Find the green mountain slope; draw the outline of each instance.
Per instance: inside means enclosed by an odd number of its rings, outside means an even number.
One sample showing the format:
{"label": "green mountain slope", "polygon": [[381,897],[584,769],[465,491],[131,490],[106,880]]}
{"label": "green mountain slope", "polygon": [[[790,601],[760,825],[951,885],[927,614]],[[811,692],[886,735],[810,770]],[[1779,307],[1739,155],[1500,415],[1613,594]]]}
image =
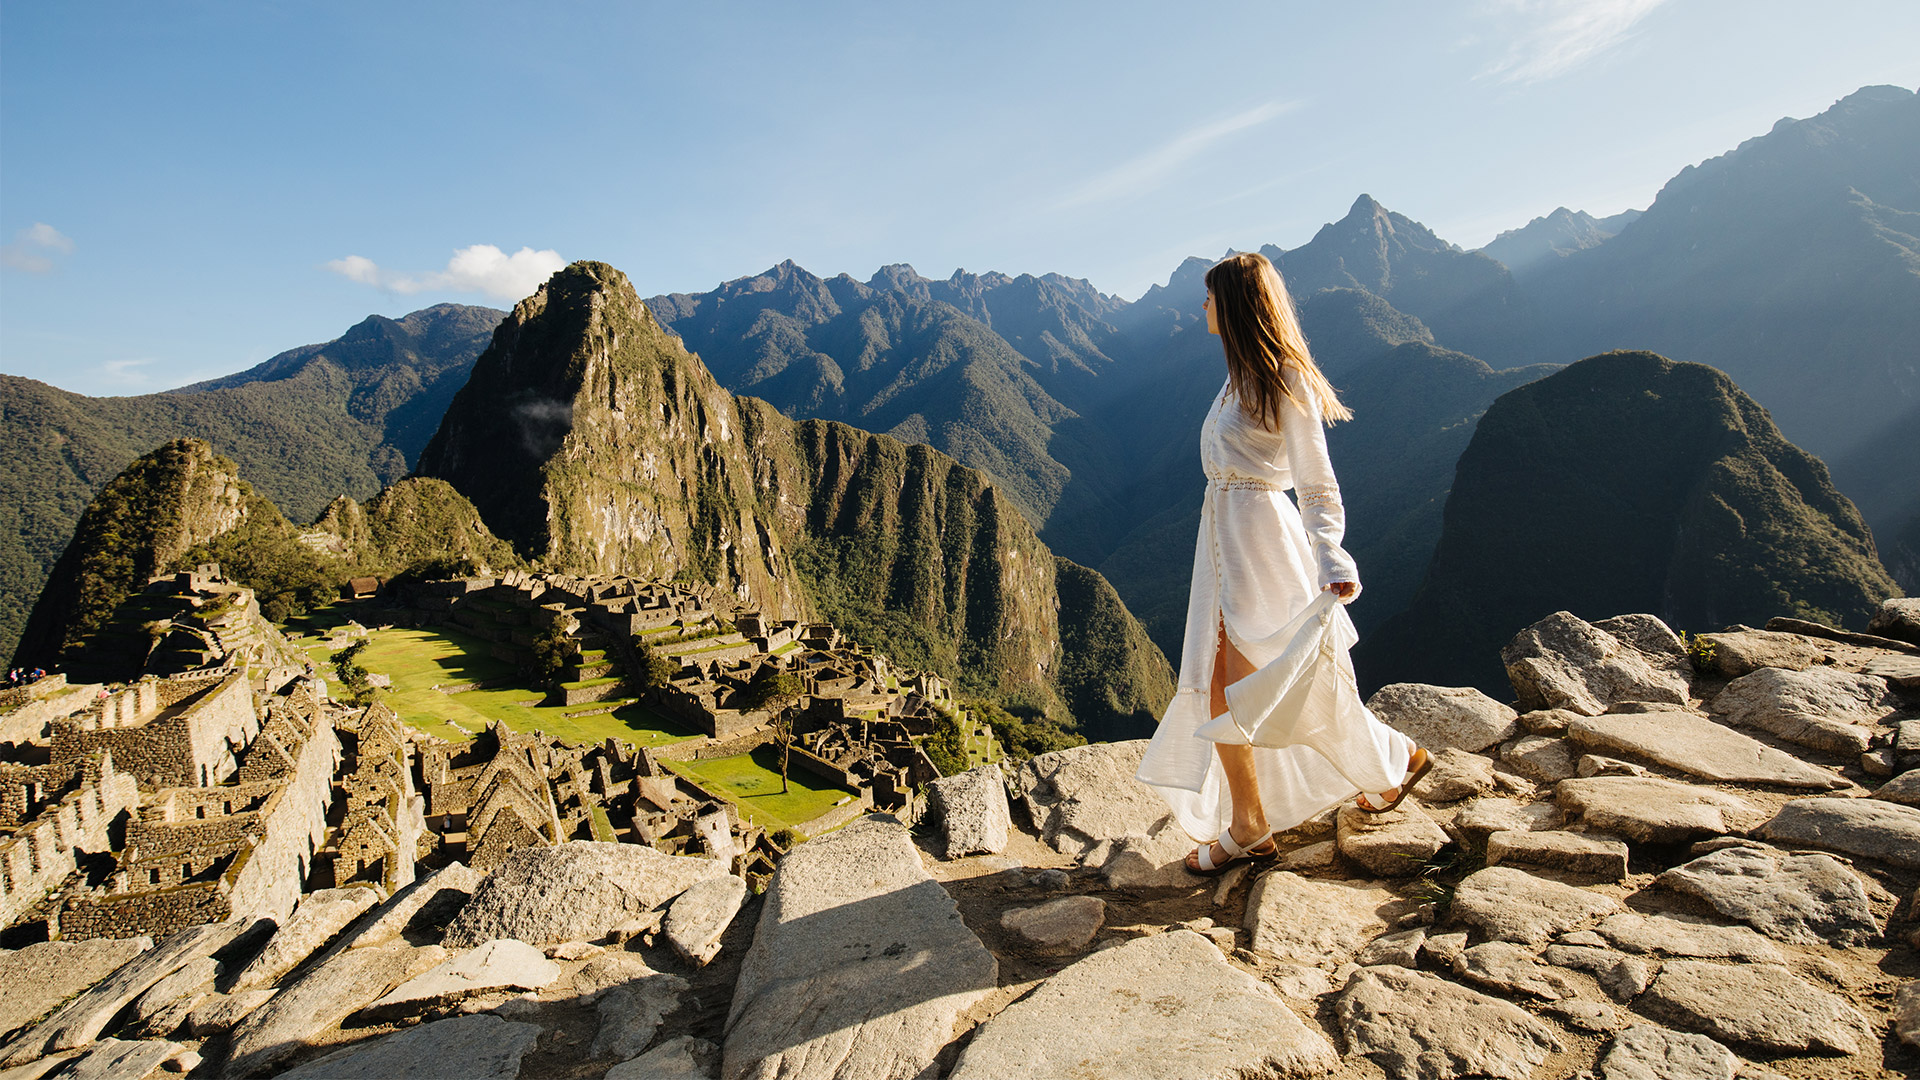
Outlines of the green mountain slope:
{"label": "green mountain slope", "polygon": [[[653,317],[622,274],[604,264],[576,262],[508,316],[421,457],[419,472],[446,480],[470,498],[488,525],[524,555],[554,569],[696,580],[722,587],[774,617],[829,616],[872,646],[954,675],[964,689],[1078,719],[1093,738],[1159,708],[1171,695],[1171,670],[1151,644],[1095,595],[1064,604],[1056,583],[1061,567],[1022,515],[986,476],[932,449],[825,420],[792,421],[761,399],[734,396]],[[1126,662],[1098,661],[1116,676],[1110,700],[1091,705],[1084,687],[1062,683],[1064,673],[1088,670],[1094,649],[1116,649]],[[1067,630],[1060,621],[1082,610],[1104,619],[1107,629]],[[797,302],[824,305],[832,294],[809,291]],[[787,283],[811,290],[811,283],[791,274]]]}
{"label": "green mountain slope", "polygon": [[118,398],[87,398],[31,380],[0,374],[0,422],[14,467],[0,474],[0,653],[13,651],[29,610],[88,502],[117,473],[156,445],[184,436],[206,440],[232,457],[254,485],[296,520],[309,521],[340,493],[366,498],[405,475],[501,315],[493,309],[440,304],[397,320],[372,316],[332,343],[293,349],[241,374],[167,393]]}
{"label": "green mountain slope", "polygon": [[1364,685],[1413,680],[1474,685],[1505,697],[1497,651],[1520,629],[1559,609],[1593,620],[1627,612],[1653,612],[1678,629],[1703,630],[1790,613],[1830,622],[1861,623],[1895,588],[1856,509],[1832,487],[1825,465],[1786,440],[1765,411],[1724,374],[1705,365],[1678,363],[1647,352],[1596,356],[1504,394],[1485,412],[1459,462],[1432,565],[1410,608],[1361,641],[1355,655]]}

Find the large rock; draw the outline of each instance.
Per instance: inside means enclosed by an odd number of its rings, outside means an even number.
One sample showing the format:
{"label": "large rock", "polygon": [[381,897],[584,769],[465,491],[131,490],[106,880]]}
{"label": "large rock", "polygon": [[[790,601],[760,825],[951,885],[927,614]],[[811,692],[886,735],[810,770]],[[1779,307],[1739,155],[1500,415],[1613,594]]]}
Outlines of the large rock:
{"label": "large rock", "polygon": [[1781,807],[1774,817],[1761,826],[1760,833],[1768,839],[1843,852],[1909,869],[1920,868],[1920,809],[1876,799],[1825,797],[1794,800]]}
{"label": "large rock", "polygon": [[1043,955],[1061,955],[1082,952],[1105,923],[1106,902],[1091,896],[1068,896],[1030,907],[1017,908],[1005,912],[1000,921],[1001,927],[1033,952]]}
{"label": "large rock", "polygon": [[1424,803],[1452,803],[1493,790],[1498,784],[1492,760],[1479,754],[1457,749],[1448,749],[1434,753],[1432,769],[1413,789],[1412,795]]}
{"label": "large rock", "polygon": [[1512,737],[1517,729],[1518,713],[1474,688],[1433,686],[1428,684],[1400,683],[1384,686],[1368,699],[1366,707],[1384,722],[1412,738],[1415,743],[1436,754],[1445,748],[1478,752]]}
{"label": "large rock", "polygon": [[512,1080],[519,1075],[521,1060],[534,1046],[543,1031],[537,1024],[508,1022],[495,1015],[477,1014],[428,1023],[339,1051],[280,1075],[287,1080],[391,1080],[400,1076],[415,1080]]}
{"label": "large rock", "polygon": [[1742,627],[1718,633],[1700,635],[1701,671],[1725,679],[1735,679],[1763,668],[1802,670],[1816,664],[1827,654],[1830,644],[1802,635]]}
{"label": "large rock", "polygon": [[0,951],[0,985],[8,988],[0,997],[0,1039],[41,1018],[52,1009],[95,984],[154,945],[150,937],[144,936],[122,939],[98,939],[81,942],[50,941],[37,943],[15,951]]}
{"label": "large rock", "polygon": [[1619,880],[1627,875],[1629,850],[1622,842],[1557,830],[1553,831],[1504,831],[1491,834],[1487,839],[1486,866],[1523,865]]}
{"label": "large rock", "polygon": [[1311,879],[1286,871],[1273,871],[1258,879],[1248,894],[1245,921],[1252,950],[1292,963],[1333,969],[1353,959],[1370,941],[1383,934],[1417,904],[1397,897],[1376,883]]}
{"label": "large rock", "polygon": [[1744,923],[1774,939],[1802,945],[1850,945],[1862,943],[1877,935],[1880,929],[1862,882],[1853,870],[1829,856],[1814,854],[1788,854],[1738,845],[1718,850],[1666,871],[1656,879],[1657,885],[1699,898],[1721,914]]}
{"label": "large rock", "polygon": [[1911,807],[1920,808],[1920,769],[1914,769],[1900,774],[1871,793],[1871,797]]}
{"label": "large rock", "polygon": [[1507,831],[1540,831],[1559,828],[1566,816],[1554,802],[1521,803],[1515,800],[1503,798],[1479,798],[1465,805],[1454,817],[1447,829],[1457,837],[1484,840],[1494,832]]}
{"label": "large rock", "polygon": [[442,943],[450,948],[469,948],[496,938],[510,938],[540,946],[602,937],[615,926],[659,907],[700,880],[728,875],[730,867],[725,861],[667,855],[645,845],[576,841],[561,845],[517,849],[480,886],[447,930]]}
{"label": "large rock", "polygon": [[678,976],[662,973],[646,975],[606,990],[597,1002],[598,1029],[588,1055],[592,1059],[627,1060],[639,1055],[653,1039],[664,1017],[675,1009],[689,984]]}
{"label": "large rock", "polygon": [[1537,945],[1562,932],[1619,910],[1618,902],[1609,897],[1506,867],[1493,867],[1477,871],[1458,883],[1451,908],[1453,919],[1479,928],[1490,939]]}
{"label": "large rock", "polygon": [[1399,967],[1385,966],[1359,969],[1336,1001],[1335,1014],[1351,1052],[1367,1056],[1395,1080],[1453,1080],[1460,1077],[1491,1077],[1500,1080],[1531,1080],[1534,1069],[1563,1047],[1553,1028],[1516,1006],[1437,977]]}
{"label": "large rock", "polygon": [[1858,1054],[1874,1044],[1872,1029],[1867,1019],[1843,1000],[1776,965],[1735,965],[1686,960],[1668,961],[1636,1006],[1641,1012],[1670,1025],[1701,1032],[1719,1040],[1779,1052]]}
{"label": "large rock", "polygon": [[82,1055],[68,1062],[55,1074],[62,1080],[125,1080],[147,1076],[167,1060],[180,1054],[184,1048],[180,1044],[165,1040],[126,1040],[106,1038],[93,1043]]}
{"label": "large rock", "polygon": [[1637,1024],[1619,1033],[1596,1064],[1596,1080],[1734,1080],[1740,1061],[1725,1046],[1703,1035],[1675,1032],[1652,1025]]}
{"label": "large rock", "polygon": [[233,1031],[225,1076],[244,1078],[278,1063],[298,1052],[313,1036],[340,1022],[397,984],[443,961],[448,953],[438,946],[417,948],[401,944],[342,951],[316,965],[242,1021]]}
{"label": "large rock", "polygon": [[1745,926],[1723,926],[1683,916],[1645,916],[1624,912],[1602,920],[1596,931],[1616,946],[1630,952],[1688,958],[1783,964],[1787,961],[1786,954],[1769,940]]}
{"label": "large rock", "polygon": [[1545,784],[1551,784],[1577,775],[1577,762],[1582,752],[1577,745],[1558,735],[1529,734],[1502,745],[1501,760],[1508,768],[1533,781]]}
{"label": "large rock", "polygon": [[1351,804],[1342,807],[1336,818],[1336,843],[1341,854],[1379,877],[1408,877],[1419,873],[1425,864],[1449,842],[1449,836],[1410,798],[1396,810],[1382,814],[1370,814]]}
{"label": "large rock", "polygon": [[1905,983],[1896,994],[1894,1005],[1894,1032],[1901,1041],[1909,1046],[1920,1047],[1920,981]]}
{"label": "large rock", "polygon": [[664,933],[668,941],[682,958],[697,966],[705,966],[718,954],[722,937],[745,900],[748,888],[742,879],[729,875],[697,881],[672,902],[664,924]]}
{"label": "large rock", "polygon": [[503,989],[540,990],[558,979],[564,970],[531,945],[513,939],[496,939],[451,957],[427,971],[404,982],[363,1009],[364,1018],[377,1021],[417,1015],[431,1008],[456,1003],[481,993]]}
{"label": "large rock", "polygon": [[1479,985],[1510,996],[1523,995],[1549,1001],[1579,996],[1579,985],[1558,971],[1553,965],[1540,961],[1529,951],[1504,941],[1490,941],[1466,949],[1454,963],[1454,973]]}
{"label": "large rock", "polygon": [[93,1041],[124,1007],[161,980],[196,960],[211,956],[250,928],[249,920],[236,920],[193,927],[176,932],[139,954],[15,1041],[3,1064],[19,1065],[49,1053],[83,1046]]}
{"label": "large rock", "polygon": [[723,1075],[728,1080],[748,1078],[916,1077],[929,1070],[960,1015],[997,988],[997,963],[960,917],[955,903],[925,869],[906,829],[889,817],[871,816],[794,849],[784,860],[766,892],[754,943],[742,961],[726,1029]]}
{"label": "large rock", "polygon": [[370,888],[355,886],[320,890],[304,895],[286,923],[278,928],[265,948],[234,980],[231,990],[244,990],[271,985],[329,942],[359,915],[375,905],[380,897]]}
{"label": "large rock", "polygon": [[383,945],[396,940],[423,922],[437,922],[431,918],[435,911],[450,907],[456,911],[463,907],[487,875],[458,862],[453,862],[401,889],[343,936],[336,948],[359,948]]}
{"label": "large rock", "polygon": [[1196,847],[1195,843],[1169,815],[1160,819],[1144,834],[1133,834],[1102,842],[1087,850],[1082,857],[1086,865],[1099,865],[1111,888],[1135,890],[1190,887],[1202,880],[1185,868],[1185,857]]}
{"label": "large rock", "polygon": [[1589,830],[1618,834],[1639,843],[1672,843],[1725,834],[1735,828],[1726,815],[1757,817],[1760,811],[1741,798],[1705,787],[1676,783],[1658,778],[1631,776],[1595,776],[1561,781],[1554,790],[1557,803],[1570,813],[1578,814]]}
{"label": "large rock", "polygon": [[222,973],[223,965],[210,956],[192,960],[145,991],[129,1006],[124,1015],[129,1018],[124,1030],[132,1034],[169,1036],[179,1027],[194,1006],[212,991],[215,978]]}
{"label": "large rock", "polygon": [[937,779],[928,786],[928,806],[939,821],[945,843],[945,857],[951,859],[978,853],[997,854],[1004,849],[1009,839],[1011,820],[1005,786],[998,765],[983,765],[954,776]]}
{"label": "large rock", "polygon": [[1599,715],[1616,702],[1631,701],[1687,705],[1690,687],[1684,668],[1684,651],[1676,661],[1672,649],[1678,649],[1678,639],[1660,623],[1659,628],[1671,642],[1671,648],[1648,647],[1660,641],[1651,624],[1659,621],[1648,616],[1617,624],[1625,639],[1562,610],[1521,631],[1502,651],[1502,659],[1523,710],[1562,709],[1585,715]]}
{"label": "large rock", "polygon": [[1869,622],[1867,630],[1871,634],[1920,646],[1920,598],[1909,597],[1886,599]]}
{"label": "large rock", "polygon": [[1711,782],[1752,783],[1822,791],[1849,786],[1849,782],[1833,771],[1810,764],[1697,714],[1676,709],[1637,713],[1615,713],[1570,720],[1568,738],[1590,748],[1634,755]]}
{"label": "large rock", "polygon": [[1712,711],[1731,722],[1758,728],[1800,745],[1851,757],[1868,750],[1877,725],[1893,717],[1901,705],[1884,678],[1821,667],[1800,671],[1764,668],[1735,680],[1710,702]]}
{"label": "large rock", "polygon": [[1211,943],[1192,931],[1178,930],[1103,950],[1065,969],[982,1025],[950,1074],[952,1080],[1004,1080],[1011,1077],[1059,1080],[1082,1077],[1143,1078],[1179,1077],[1185,1080],[1241,1080],[1246,1077],[1286,1077],[1324,1074],[1338,1065],[1338,1053],[1321,1033],[1302,1022],[1267,985],[1228,963]]}
{"label": "large rock", "polygon": [[[1591,973],[1609,995],[1622,1002],[1628,1002],[1643,992],[1653,977],[1654,963],[1607,948],[1562,944],[1548,946],[1543,955],[1546,963]],[[1490,942],[1478,948],[1501,943]],[[1456,959],[1456,968],[1462,962]]]}
{"label": "large rock", "polygon": [[1021,766],[1017,779],[1033,822],[1049,845],[1062,853],[1078,856],[1102,840],[1116,840],[1131,834],[1146,834],[1170,811],[1162,797],[1134,779],[1147,744],[1145,739],[1116,743],[1092,744],[1036,755]]}
{"label": "large rock", "polygon": [[605,1074],[604,1080],[710,1080],[720,1062],[720,1049],[709,1042],[687,1035],[682,1035],[654,1047],[639,1057],[616,1065]]}

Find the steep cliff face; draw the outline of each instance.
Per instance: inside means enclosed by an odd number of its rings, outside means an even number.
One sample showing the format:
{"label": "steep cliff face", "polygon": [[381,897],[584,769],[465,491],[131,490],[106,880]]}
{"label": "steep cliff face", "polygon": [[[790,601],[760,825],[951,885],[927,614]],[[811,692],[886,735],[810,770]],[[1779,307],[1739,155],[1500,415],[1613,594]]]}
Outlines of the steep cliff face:
{"label": "steep cliff face", "polygon": [[136,460],[108,484],[81,515],[75,534],[55,566],[28,619],[13,663],[26,666],[54,666],[61,652],[104,624],[125,594],[174,564],[187,552],[236,528],[253,509],[251,489],[241,481],[233,462],[215,455],[208,443],[195,439],[178,439]]}
{"label": "steep cliff face", "polygon": [[1464,680],[1490,690],[1505,687],[1504,671],[1489,658],[1517,631],[1558,609],[1594,620],[1622,610],[1656,613],[1677,629],[1713,630],[1738,621],[1757,625],[1782,612],[1833,623],[1861,624],[1897,588],[1878,558],[1874,541],[1853,505],[1833,487],[1824,465],[1783,438],[1767,413],[1724,374],[1705,365],[1678,363],[1647,352],[1596,356],[1500,396],[1484,414],[1459,462],[1431,566],[1410,608],[1361,642],[1355,656],[1365,682]]}
{"label": "steep cliff face", "polygon": [[[558,274],[508,317],[421,457],[420,473],[446,480],[471,500],[488,526],[525,556],[555,569],[697,581],[728,588],[744,603],[779,618],[823,616],[905,663],[956,674],[972,690],[1059,713],[1062,656],[1054,559],[1025,519],[985,476],[930,448],[823,420],[791,421],[760,399],[733,396],[653,318],[622,273],[602,263],[577,263]],[[1166,674],[1166,659],[1139,637],[1149,655],[1134,666]]]}

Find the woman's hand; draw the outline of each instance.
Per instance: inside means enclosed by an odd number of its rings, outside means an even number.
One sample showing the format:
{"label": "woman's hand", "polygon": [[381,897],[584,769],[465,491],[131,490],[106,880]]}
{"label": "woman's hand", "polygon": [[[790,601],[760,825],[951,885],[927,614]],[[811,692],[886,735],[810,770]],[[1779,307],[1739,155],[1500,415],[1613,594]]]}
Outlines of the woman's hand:
{"label": "woman's hand", "polygon": [[1344,601],[1352,599],[1356,593],[1358,588],[1357,583],[1348,581],[1334,582],[1324,587],[1326,591],[1332,591],[1338,599]]}

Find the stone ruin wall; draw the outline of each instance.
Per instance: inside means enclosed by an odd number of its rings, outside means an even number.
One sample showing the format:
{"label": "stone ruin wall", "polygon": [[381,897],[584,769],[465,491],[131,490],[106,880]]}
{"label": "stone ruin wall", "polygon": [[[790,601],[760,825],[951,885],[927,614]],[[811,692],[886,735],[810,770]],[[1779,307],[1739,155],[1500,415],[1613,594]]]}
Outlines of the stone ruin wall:
{"label": "stone ruin wall", "polygon": [[113,822],[124,812],[138,810],[139,788],[133,777],[117,770],[109,754],[96,764],[79,768],[79,786],[11,836],[0,840],[0,927],[8,926],[46,898],[47,891],[60,885],[79,868],[75,851],[91,853],[111,851],[109,835]]}
{"label": "stone ruin wall", "polygon": [[54,761],[76,760],[98,751],[112,751],[118,766],[149,788],[203,786],[225,782],[238,770],[233,747],[249,745],[260,730],[251,689],[244,673],[235,671],[208,678],[145,680],[108,698],[81,716],[53,723],[52,754]]}
{"label": "stone ruin wall", "polygon": [[300,749],[296,774],[280,793],[278,804],[269,814],[266,832],[237,876],[232,893],[232,912],[237,915],[269,917],[283,923],[299,898],[312,855],[324,841],[333,780],[341,755],[339,738],[331,722],[321,716],[312,735]]}

